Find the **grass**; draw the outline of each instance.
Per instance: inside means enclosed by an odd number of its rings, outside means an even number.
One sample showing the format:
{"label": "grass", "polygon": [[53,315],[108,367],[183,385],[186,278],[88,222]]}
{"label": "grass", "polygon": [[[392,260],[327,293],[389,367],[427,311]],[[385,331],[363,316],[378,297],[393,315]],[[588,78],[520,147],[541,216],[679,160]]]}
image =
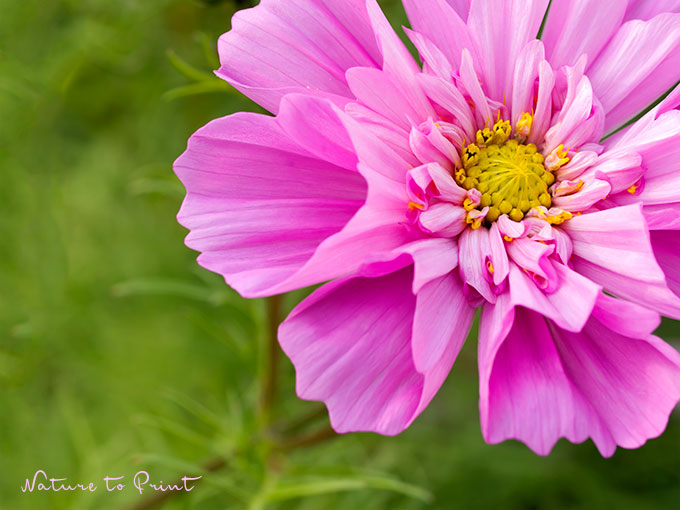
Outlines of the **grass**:
{"label": "grass", "polygon": [[[170,168],[191,133],[210,119],[239,110],[261,111],[210,74],[215,65],[214,41],[228,26],[235,4],[184,0],[53,0],[0,0],[0,204],[0,508],[21,510],[124,508],[143,500],[131,485],[118,492],[21,494],[20,485],[38,469],[77,482],[101,481],[106,476],[131,476],[145,468],[154,480],[169,481],[178,475],[203,472],[201,484],[186,496],[169,499],[162,508],[231,509],[414,509],[672,508],[680,498],[680,420],[674,415],[665,435],[637,451],[620,451],[610,460],[601,459],[590,442],[576,446],[560,441],[550,458],[538,458],[517,442],[490,447],[482,441],[479,428],[474,340],[469,342],[451,376],[430,407],[407,432],[393,439],[364,434],[347,436],[300,450],[270,454],[271,439],[263,435],[257,406],[267,332],[265,302],[242,300],[216,276],[197,267],[194,254],[183,245],[184,230],[173,220],[184,193]],[[295,398],[292,366],[285,360],[273,419],[287,421],[316,407]],[[199,464],[218,455],[226,459],[226,467],[210,475]],[[393,20],[406,20],[397,2],[383,2]],[[665,338],[678,337],[677,322],[662,327]],[[288,310],[303,293],[285,298]],[[321,427],[328,421],[321,415],[313,425]]]}

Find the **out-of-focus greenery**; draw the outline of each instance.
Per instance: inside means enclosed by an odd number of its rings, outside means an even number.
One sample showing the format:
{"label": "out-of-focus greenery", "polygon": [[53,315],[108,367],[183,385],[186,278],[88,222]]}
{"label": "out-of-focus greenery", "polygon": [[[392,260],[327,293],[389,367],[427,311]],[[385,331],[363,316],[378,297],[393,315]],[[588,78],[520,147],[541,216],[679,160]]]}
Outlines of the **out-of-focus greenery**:
{"label": "out-of-focus greenery", "polygon": [[[257,107],[214,77],[216,36],[227,30],[236,3],[183,0],[0,0],[0,509],[121,509],[144,500],[129,484],[131,475],[145,468],[155,481],[199,473],[205,476],[191,493],[168,499],[163,508],[228,509],[421,509],[676,508],[680,499],[680,421],[675,414],[664,436],[635,451],[618,451],[612,459],[601,459],[591,442],[577,446],[561,441],[548,458],[537,457],[521,444],[485,445],[479,429],[474,339],[469,341],[447,383],[420,419],[406,433],[390,439],[368,434],[346,436],[303,449],[272,454],[257,403],[263,374],[267,323],[265,301],[243,301],[216,276],[197,267],[194,254],[183,245],[184,230],[173,220],[184,194],[170,167],[191,133],[212,118]],[[317,405],[296,400],[292,367],[284,358],[278,398],[271,412],[274,421],[286,423],[315,409]],[[55,477],[100,485],[96,493],[21,493],[19,486],[39,468]],[[105,492],[102,478],[125,475],[128,486],[123,492]],[[210,475],[199,464],[218,455],[228,465]],[[406,23],[397,1],[384,1],[384,6],[395,23]],[[665,323],[664,337],[677,336],[677,324]],[[308,430],[324,426],[328,419],[322,415]],[[288,310],[302,294],[286,297]]]}

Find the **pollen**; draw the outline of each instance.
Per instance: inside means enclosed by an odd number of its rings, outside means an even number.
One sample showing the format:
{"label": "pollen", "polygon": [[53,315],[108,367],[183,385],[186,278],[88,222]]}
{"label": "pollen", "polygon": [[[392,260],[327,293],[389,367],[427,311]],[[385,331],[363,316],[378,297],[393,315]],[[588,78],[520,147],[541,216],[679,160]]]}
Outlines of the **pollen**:
{"label": "pollen", "polygon": [[[481,193],[480,203],[476,207],[481,211],[488,208],[483,220],[488,226],[503,214],[507,214],[513,221],[520,221],[531,210],[540,206],[550,209],[552,202],[549,188],[555,181],[555,176],[546,168],[544,156],[537,151],[536,145],[520,143],[517,139],[510,138],[511,127],[509,122],[499,120],[492,129],[486,128],[478,131],[476,136],[477,144],[471,144],[463,148],[462,157],[464,168],[457,171],[455,175],[457,182],[467,190],[476,189]],[[469,209],[472,204],[465,208],[470,211],[468,222],[475,227],[482,222],[480,216]]]}

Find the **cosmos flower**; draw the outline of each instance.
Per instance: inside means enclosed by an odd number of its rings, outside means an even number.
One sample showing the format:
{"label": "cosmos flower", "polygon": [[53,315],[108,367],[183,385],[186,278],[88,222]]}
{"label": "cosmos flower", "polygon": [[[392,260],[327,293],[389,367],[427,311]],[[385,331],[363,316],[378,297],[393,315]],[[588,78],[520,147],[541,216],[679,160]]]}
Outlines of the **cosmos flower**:
{"label": "cosmos flower", "polygon": [[296,368],[298,396],[325,402],[337,432],[372,431],[391,436],[404,430],[423,411],[448,375],[472,324],[476,309],[481,309],[478,345],[481,429],[488,443],[517,438],[539,454],[547,454],[560,437],[579,443],[591,437],[601,454],[609,457],[617,446],[634,449],[662,432],[680,396],[680,354],[653,334],[663,315],[680,320],[680,111],[680,93],[673,92],[630,126],[626,124],[677,85],[680,70],[680,3],[651,0],[552,0],[507,0],[403,0],[413,29],[405,29],[423,64],[415,61],[374,0],[263,0],[259,6],[235,14],[232,30],[219,39],[220,76],[276,116],[240,113],[213,121],[194,134],[174,169],[188,190],[178,220],[190,230],[185,243],[201,253],[197,260],[246,297],[267,296],[328,281],[295,308],[279,329],[280,343]]}

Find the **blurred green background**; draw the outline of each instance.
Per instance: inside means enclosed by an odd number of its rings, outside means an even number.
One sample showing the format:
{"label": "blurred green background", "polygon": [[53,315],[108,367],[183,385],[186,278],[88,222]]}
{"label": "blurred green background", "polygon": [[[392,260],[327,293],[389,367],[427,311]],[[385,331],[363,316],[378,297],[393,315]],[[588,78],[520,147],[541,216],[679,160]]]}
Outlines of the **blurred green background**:
{"label": "blurred green background", "polygon": [[[185,231],[174,220],[184,193],[170,167],[193,131],[213,118],[241,110],[261,110],[213,76],[216,38],[228,29],[232,13],[249,2],[181,0],[0,0],[0,465],[0,509],[108,509],[152,506],[130,486],[120,492],[105,492],[102,478],[125,475],[127,484],[137,471],[147,469],[153,481],[169,482],[178,475],[204,475],[193,492],[168,498],[158,509],[418,509],[680,508],[680,419],[676,411],[665,434],[637,451],[619,450],[612,459],[601,459],[591,442],[576,446],[561,441],[548,458],[537,457],[520,443],[484,444],[479,427],[474,337],[468,342],[451,376],[428,409],[406,433],[392,439],[366,434],[324,440],[327,420],[317,404],[297,401],[291,364],[283,358],[276,400],[266,418],[260,410],[259,398],[267,373],[268,301],[243,301],[220,278],[197,267],[194,253],[182,245]],[[74,482],[98,482],[96,493],[21,493],[20,486],[39,469]],[[395,24],[405,23],[404,11],[396,0],[381,2]],[[667,339],[678,338],[678,323],[665,322],[661,334]],[[309,414],[308,425],[285,431],[300,416]],[[303,293],[285,297],[284,309],[290,309]],[[316,441],[317,445],[295,448],[295,442]],[[291,437],[282,448],[278,434]]]}

